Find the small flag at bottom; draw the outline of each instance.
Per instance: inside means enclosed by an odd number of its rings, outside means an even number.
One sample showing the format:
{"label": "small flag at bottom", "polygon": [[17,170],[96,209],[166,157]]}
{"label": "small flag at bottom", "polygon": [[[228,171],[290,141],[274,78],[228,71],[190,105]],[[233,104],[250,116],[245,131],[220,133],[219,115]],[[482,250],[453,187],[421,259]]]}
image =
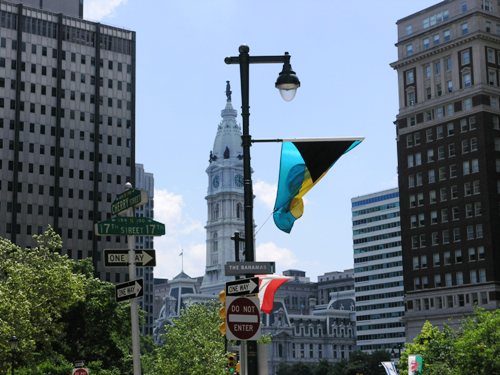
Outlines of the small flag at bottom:
{"label": "small flag at bottom", "polygon": [[395,366],[395,363],[393,362],[381,362],[381,363],[386,371],[387,375],[399,375]]}

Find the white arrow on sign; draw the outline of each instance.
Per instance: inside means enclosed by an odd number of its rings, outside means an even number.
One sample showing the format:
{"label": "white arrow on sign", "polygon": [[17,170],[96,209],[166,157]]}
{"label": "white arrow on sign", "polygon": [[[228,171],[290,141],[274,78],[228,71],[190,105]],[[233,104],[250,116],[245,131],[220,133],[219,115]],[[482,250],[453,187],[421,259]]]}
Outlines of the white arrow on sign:
{"label": "white arrow on sign", "polygon": [[239,282],[234,284],[235,285],[228,284],[227,287],[227,295],[249,294],[257,293],[258,289],[258,284],[254,281],[253,277],[249,279],[243,280],[243,282]]}
{"label": "white arrow on sign", "polygon": [[121,288],[117,288],[117,289],[116,293],[118,298],[135,296],[135,297],[139,296],[140,293],[142,289],[142,286],[136,281],[134,281],[134,283]]}
{"label": "white arrow on sign", "polygon": [[154,258],[144,251],[140,252],[142,253],[136,253],[135,256],[135,261],[136,265],[138,263],[143,265],[144,266],[148,265]]}

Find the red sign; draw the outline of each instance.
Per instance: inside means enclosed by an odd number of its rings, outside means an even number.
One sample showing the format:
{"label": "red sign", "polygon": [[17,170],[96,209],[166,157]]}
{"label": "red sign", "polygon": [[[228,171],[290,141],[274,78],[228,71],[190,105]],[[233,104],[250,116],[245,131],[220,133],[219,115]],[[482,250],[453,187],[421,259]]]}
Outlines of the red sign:
{"label": "red sign", "polygon": [[87,369],[83,368],[78,368],[73,370],[73,375],[89,375],[89,373]]}
{"label": "red sign", "polygon": [[227,297],[226,301],[227,321],[228,330],[227,333],[227,338],[234,340],[257,340],[260,336],[260,316],[259,299],[256,297]]}

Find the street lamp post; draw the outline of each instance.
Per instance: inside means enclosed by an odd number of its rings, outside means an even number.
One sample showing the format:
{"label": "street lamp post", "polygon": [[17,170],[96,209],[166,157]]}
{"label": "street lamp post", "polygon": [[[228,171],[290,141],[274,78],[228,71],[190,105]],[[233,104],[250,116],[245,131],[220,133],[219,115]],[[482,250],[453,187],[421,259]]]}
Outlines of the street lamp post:
{"label": "street lamp post", "polygon": [[250,156],[251,136],[249,130],[249,68],[250,64],[283,63],[283,70],[279,75],[275,84],[284,100],[289,101],[294,98],[297,88],[300,87],[300,82],[295,73],[291,68],[290,61],[290,55],[286,51],[284,55],[272,56],[249,56],[249,46],[243,45],[239,47],[239,56],[225,57],[225,64],[239,64],[240,68],[241,93],[242,103],[241,107],[242,125],[243,170],[244,186],[244,213],[245,235],[245,261],[255,261],[254,246],[253,205],[253,188],[252,186]]}
{"label": "street lamp post", "polygon": [[[290,61],[290,55],[286,51],[284,55],[270,56],[249,56],[249,47],[242,44],[239,48],[239,56],[227,57],[224,60],[226,64],[238,64],[240,67],[240,78],[242,103],[241,107],[242,125],[243,170],[244,188],[244,217],[245,239],[245,262],[251,262],[255,261],[254,240],[253,207],[253,187],[252,185],[250,156],[251,136],[249,130],[249,70],[250,64],[262,64],[283,63],[283,68],[275,82],[275,87],[279,89],[282,97],[285,101],[289,101],[294,98],[297,88],[300,87],[300,82],[295,73],[291,68]],[[257,347],[255,341],[249,341],[247,351],[248,358],[247,365],[249,375],[258,375]],[[254,275],[246,275],[250,277]]]}
{"label": "street lamp post", "polygon": [[[403,346],[404,345],[400,343],[393,347],[392,346],[391,352],[391,356],[395,361],[397,357],[397,361],[398,363],[401,356],[401,351]],[[395,350],[395,349],[397,349],[397,354]]]}
{"label": "street lamp post", "polygon": [[16,336],[12,336],[9,341],[11,349],[11,375],[14,375],[15,371],[14,366],[15,368],[15,351],[17,350],[19,341],[17,337]]}

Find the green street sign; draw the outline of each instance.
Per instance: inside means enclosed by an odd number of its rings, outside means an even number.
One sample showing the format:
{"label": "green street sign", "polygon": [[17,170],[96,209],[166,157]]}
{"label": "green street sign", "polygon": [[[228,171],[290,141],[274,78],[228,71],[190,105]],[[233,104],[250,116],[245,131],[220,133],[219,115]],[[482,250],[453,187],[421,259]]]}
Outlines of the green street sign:
{"label": "green street sign", "polygon": [[130,208],[135,206],[142,205],[148,202],[147,192],[136,189],[129,189],[123,193],[119,194],[113,202],[111,206],[111,214],[115,215]]}
{"label": "green street sign", "polygon": [[145,217],[121,217],[114,217],[110,220],[102,221],[95,224],[95,233],[98,235],[121,235],[144,236],[161,236],[165,234],[165,226],[164,224]]}

